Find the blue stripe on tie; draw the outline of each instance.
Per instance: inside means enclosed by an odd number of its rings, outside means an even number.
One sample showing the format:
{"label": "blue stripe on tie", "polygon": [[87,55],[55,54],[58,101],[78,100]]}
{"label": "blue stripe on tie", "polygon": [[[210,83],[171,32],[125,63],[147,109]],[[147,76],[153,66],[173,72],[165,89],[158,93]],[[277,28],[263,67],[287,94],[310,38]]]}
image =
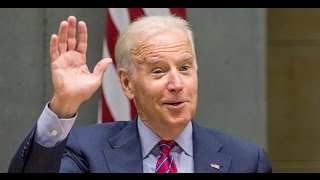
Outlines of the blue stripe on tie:
{"label": "blue stripe on tie", "polygon": [[168,173],[171,169],[171,168],[173,161],[173,157],[171,157],[170,165],[169,166],[167,171],[165,172]]}
{"label": "blue stripe on tie", "polygon": [[[169,141],[161,140],[159,144],[161,155],[158,159],[157,165],[158,164],[159,164],[156,168],[155,172],[171,173],[173,169],[172,169],[174,166],[174,172],[176,173],[177,171],[173,156],[170,155],[170,150],[174,147],[175,143],[173,140]],[[168,169],[164,169],[165,167],[162,168],[162,166],[166,166],[167,168]]]}

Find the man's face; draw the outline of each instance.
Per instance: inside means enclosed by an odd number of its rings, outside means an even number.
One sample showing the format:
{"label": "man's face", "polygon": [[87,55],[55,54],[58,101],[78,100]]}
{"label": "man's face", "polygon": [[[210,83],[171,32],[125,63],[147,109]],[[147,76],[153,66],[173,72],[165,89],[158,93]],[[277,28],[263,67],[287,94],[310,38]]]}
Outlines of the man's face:
{"label": "man's face", "polygon": [[143,42],[135,49],[133,50],[134,56],[134,64],[136,69],[135,73],[135,77],[132,82],[133,90],[133,97],[139,114],[142,120],[150,127],[154,129],[155,128],[178,127],[185,126],[192,118],[195,115],[197,103],[198,79],[196,66],[190,43],[186,33],[180,30],[169,30],[164,33],[154,36]]}

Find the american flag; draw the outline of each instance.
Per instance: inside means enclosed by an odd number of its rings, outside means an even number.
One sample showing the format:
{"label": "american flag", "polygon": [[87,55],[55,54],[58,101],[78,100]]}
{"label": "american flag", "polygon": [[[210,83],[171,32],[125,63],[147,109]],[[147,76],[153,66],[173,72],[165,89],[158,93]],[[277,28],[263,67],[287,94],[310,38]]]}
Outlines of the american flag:
{"label": "american flag", "polygon": [[186,19],[186,8],[108,8],[106,12],[107,20],[106,22],[105,33],[103,44],[103,58],[110,57],[113,59],[113,64],[109,65],[103,77],[102,84],[102,92],[101,97],[99,101],[98,112],[98,123],[110,122],[114,121],[125,120],[132,120],[136,115],[136,109],[134,104],[132,100],[130,100],[123,94],[118,75],[117,75],[115,58],[114,57],[114,48],[116,41],[117,35],[123,31],[128,25],[138,17],[144,16],[161,15],[169,15],[173,14],[182,18]]}

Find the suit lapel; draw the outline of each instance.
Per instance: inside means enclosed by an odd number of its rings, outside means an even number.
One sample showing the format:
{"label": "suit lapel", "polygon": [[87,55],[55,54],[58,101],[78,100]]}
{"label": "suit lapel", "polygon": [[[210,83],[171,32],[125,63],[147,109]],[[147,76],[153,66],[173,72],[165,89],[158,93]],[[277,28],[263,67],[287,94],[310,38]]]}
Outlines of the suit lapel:
{"label": "suit lapel", "polygon": [[108,146],[103,150],[109,170],[113,173],[127,172],[130,173],[143,173],[143,166],[142,153],[139,136],[137,126],[137,121],[135,120],[128,123],[129,124],[116,135],[108,140]]}
{"label": "suit lapel", "polygon": [[[128,123],[129,124],[116,135],[108,140],[108,143],[106,147],[103,151],[110,172],[115,173],[125,172],[132,173],[143,173],[143,163],[141,145],[138,131],[137,126],[137,121],[135,120]],[[194,171],[197,173],[222,173],[229,172],[230,167],[231,163],[231,157],[227,155],[220,152],[223,146],[214,136],[210,134],[203,128],[193,122],[193,138],[194,160]]]}
{"label": "suit lapel", "polygon": [[223,147],[221,143],[213,136],[207,132],[206,132],[204,128],[202,128],[194,122],[193,123],[193,137],[194,159],[194,171],[197,173],[224,173],[229,172],[229,170],[231,163],[231,157],[227,155],[220,152],[220,151]]}

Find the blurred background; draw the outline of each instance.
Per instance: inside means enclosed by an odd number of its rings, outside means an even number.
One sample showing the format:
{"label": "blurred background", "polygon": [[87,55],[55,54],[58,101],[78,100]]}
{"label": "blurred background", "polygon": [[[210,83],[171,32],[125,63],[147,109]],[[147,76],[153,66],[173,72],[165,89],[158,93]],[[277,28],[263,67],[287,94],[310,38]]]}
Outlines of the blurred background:
{"label": "blurred background", "polygon": [[[187,17],[194,31],[195,44],[199,70],[199,93],[198,108],[195,120],[201,125],[226,131],[244,139],[262,146],[267,150],[272,161],[274,172],[320,172],[320,39],[320,9],[262,8],[239,8],[235,9],[223,8],[211,8],[205,9],[187,8]],[[103,41],[105,31],[106,13],[107,8],[27,8],[1,8],[0,13],[0,141],[0,172],[7,172],[11,158],[23,139],[35,124],[45,105],[52,97],[52,89],[49,52],[48,48],[51,34],[57,33],[60,22],[67,19],[70,14],[87,23],[89,35],[87,61],[90,71],[102,57]],[[97,123],[99,100],[101,96],[100,88],[92,98],[81,106],[75,127]]]}

